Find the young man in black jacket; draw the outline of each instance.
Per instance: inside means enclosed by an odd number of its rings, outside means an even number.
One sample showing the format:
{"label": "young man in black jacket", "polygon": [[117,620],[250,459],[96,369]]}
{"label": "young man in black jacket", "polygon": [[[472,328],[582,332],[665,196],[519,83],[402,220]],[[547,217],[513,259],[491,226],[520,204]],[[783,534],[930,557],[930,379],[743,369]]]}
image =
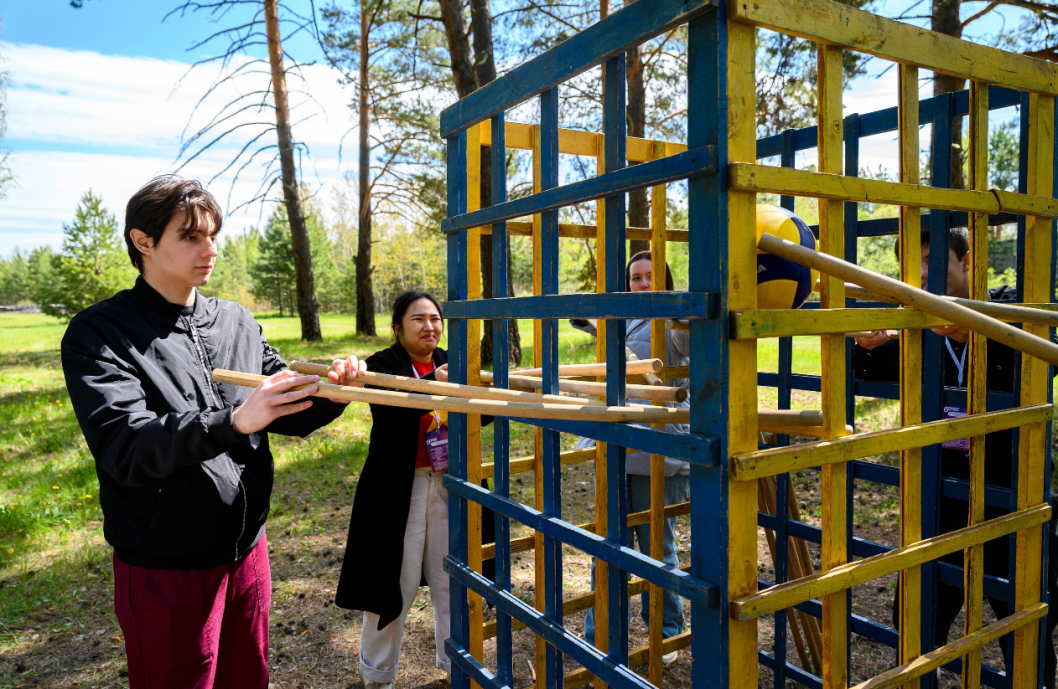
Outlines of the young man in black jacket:
{"label": "young man in black jacket", "polygon": [[[871,337],[857,338],[852,353],[852,364],[857,378],[881,381],[898,381],[900,369],[899,341],[890,339],[887,332],[877,331]],[[1012,463],[1013,431],[1007,430],[985,435],[985,478],[987,484],[1010,489]],[[955,325],[931,330],[945,339],[944,385],[950,387],[966,387],[966,363],[969,335],[966,329]],[[949,236],[947,296],[969,298],[969,237],[966,228],[951,228]],[[989,339],[987,346],[987,389],[993,391],[1014,392],[1016,371],[1014,350]],[[947,644],[949,629],[963,606],[963,590],[941,583],[937,592],[934,643],[937,647]],[[944,477],[969,481],[969,440],[943,443],[941,449],[941,472]],[[964,528],[968,525],[969,507],[965,500],[942,497],[939,509],[940,534]],[[984,566],[986,574],[1006,579],[1008,575],[1008,536],[987,541],[984,546]],[[1048,638],[1046,643],[1044,686],[1054,689],[1056,658],[1053,642]],[[1006,286],[989,289],[989,301],[1017,303],[1016,289]],[[929,256],[929,233],[922,233],[921,284],[927,285]],[[1052,550],[1048,583],[1053,605],[1057,598],[1055,555]],[[989,602],[998,619],[1014,612],[1004,600],[989,598]],[[1008,509],[986,504],[985,519],[992,519],[1008,513]],[[940,558],[944,562],[963,567],[962,551]],[[1048,637],[1052,635],[1058,614],[1050,614],[1047,625]],[[894,603],[894,625],[898,622],[898,598]],[[961,409],[951,409],[954,415],[966,412]],[[1010,659],[1006,658],[1008,672]]]}
{"label": "young man in black jacket", "polygon": [[[223,218],[218,203],[199,183],[168,176],[154,179],[134,195],[127,206],[124,234],[130,258],[141,274],[134,286],[74,316],[60,346],[64,375],[79,423],[96,463],[106,539],[114,548],[115,610],[124,635],[131,688],[267,687],[268,620],[271,586],[265,525],[274,475],[267,433],[304,436],[339,417],[345,407],[323,399],[308,400],[319,378],[290,372],[248,311],[234,303],[198,295],[197,288],[207,284],[218,254],[215,242]],[[217,384],[210,376],[213,367],[269,375],[256,389]],[[339,382],[350,383],[361,366],[350,357]]]}

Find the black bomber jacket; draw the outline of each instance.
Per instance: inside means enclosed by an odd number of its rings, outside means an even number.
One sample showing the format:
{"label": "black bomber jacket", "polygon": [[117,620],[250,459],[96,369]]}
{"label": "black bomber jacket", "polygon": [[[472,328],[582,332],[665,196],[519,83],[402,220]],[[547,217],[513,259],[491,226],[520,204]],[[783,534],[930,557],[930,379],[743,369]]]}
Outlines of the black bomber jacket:
{"label": "black bomber jacket", "polygon": [[270,375],[287,368],[279,353],[264,339],[261,328],[246,309],[234,303],[198,295],[193,306],[172,305],[140,277],[135,286],[89,308],[73,317],[60,345],[65,379],[80,426],[96,464],[106,539],[119,559],[129,565],[159,569],[199,569],[234,562],[255,546],[264,531],[273,480],[273,463],[267,433],[304,436],[338,417],[345,407],[316,397],[311,408],[276,420],[264,431],[241,437],[232,429],[232,411],[250,395],[251,389],[212,382],[211,371],[215,368]]}

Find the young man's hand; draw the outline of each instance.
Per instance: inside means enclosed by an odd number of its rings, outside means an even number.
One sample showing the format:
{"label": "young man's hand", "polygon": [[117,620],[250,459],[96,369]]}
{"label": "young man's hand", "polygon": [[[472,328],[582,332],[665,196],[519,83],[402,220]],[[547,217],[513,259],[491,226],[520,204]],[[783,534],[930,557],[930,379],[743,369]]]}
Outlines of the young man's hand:
{"label": "young man's hand", "polygon": [[869,337],[861,337],[855,338],[855,342],[863,349],[868,350],[872,350],[886,343],[889,339],[889,335],[887,331],[883,330],[877,330]]}
{"label": "young man's hand", "polygon": [[[311,375],[304,376],[290,370],[286,370],[268,377],[259,384],[244,403],[235,409],[232,415],[232,424],[236,434],[247,435],[262,430],[278,418],[308,409],[312,404],[311,400],[299,401],[316,393],[319,388],[315,383],[319,380],[319,376]],[[301,390],[291,389],[303,385],[309,386]]]}
{"label": "young man's hand", "polygon": [[332,371],[328,373],[328,379],[331,384],[355,387],[364,387],[365,381],[359,377],[359,374],[367,371],[367,366],[365,361],[361,361],[355,356],[350,356],[346,359],[335,359],[332,363]]}
{"label": "young man's hand", "polygon": [[931,328],[932,332],[940,336],[947,337],[958,342],[963,343],[968,342],[970,333],[968,329],[962,327],[957,325],[935,328]]}

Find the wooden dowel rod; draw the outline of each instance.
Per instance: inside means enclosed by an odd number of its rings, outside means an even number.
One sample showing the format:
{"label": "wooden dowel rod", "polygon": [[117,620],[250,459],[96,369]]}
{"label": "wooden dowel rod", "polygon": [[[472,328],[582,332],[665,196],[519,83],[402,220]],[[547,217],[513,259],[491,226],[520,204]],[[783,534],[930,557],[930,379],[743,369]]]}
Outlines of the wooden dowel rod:
{"label": "wooden dowel rod", "polygon": [[[687,397],[687,391],[676,387],[627,384],[626,391],[628,398],[637,400],[671,402],[683,402]],[[560,392],[565,392],[602,397],[606,396],[606,383],[561,379],[559,383]],[[542,379],[538,377],[523,376],[511,374],[508,379],[510,387],[532,390],[542,390]],[[493,383],[493,374],[489,372],[482,372],[481,376],[482,382]]]}
{"label": "wooden dowel rod", "polygon": [[[606,404],[595,399],[574,398],[497,388],[489,388],[387,374],[368,371],[359,373],[366,383],[377,386],[422,393],[467,398],[577,405],[604,406]],[[332,369],[327,365],[298,361],[294,361],[288,366],[293,370],[303,374],[318,375],[323,381]]]}
{"label": "wooden dowel rod", "polygon": [[[665,407],[641,406],[609,407],[605,406],[515,402],[483,399],[472,399],[341,386],[321,382],[312,384],[320,388],[314,396],[327,398],[340,402],[362,402],[432,411],[512,417],[627,423],[689,423],[689,411]],[[215,369],[212,377],[216,382],[255,388],[266,376]]]}
{"label": "wooden dowel rod", "polygon": [[758,413],[758,423],[778,425],[810,427],[823,425],[823,412],[819,410],[788,410],[760,409]]}
{"label": "wooden dowel rod", "polygon": [[679,332],[689,332],[689,320],[667,319],[666,322],[666,328]]}
{"label": "wooden dowel rod", "polygon": [[[988,302],[956,297],[932,295],[937,298],[957,304],[994,318],[1013,323],[1031,323],[1058,327],[1058,312],[1035,306],[998,302]],[[871,290],[846,281],[845,288],[847,297],[861,300],[895,304],[902,304],[901,300]],[[819,289],[818,282],[815,291]]]}
{"label": "wooden dowel rod", "polygon": [[763,234],[758,243],[759,249],[844,280],[854,282],[875,292],[898,300],[902,303],[944,319],[1003,344],[1052,364],[1058,365],[1058,345],[997,320],[984,314],[894,279],[873,272],[832,256],[809,249],[769,234]]}
{"label": "wooden dowel rod", "polygon": [[[854,331],[845,333],[846,338],[868,338],[873,337],[875,331]],[[890,340],[898,340],[900,337],[900,330],[887,330],[887,335]]]}
{"label": "wooden dowel rod", "polygon": [[[558,366],[559,375],[563,377],[586,376],[606,376],[606,363],[590,363],[588,364],[571,364]],[[662,372],[665,364],[659,359],[646,359],[644,360],[629,361],[626,366],[626,375]],[[542,368],[511,370],[510,375],[538,377],[542,376]]]}
{"label": "wooden dowel rod", "polygon": [[[654,386],[659,386],[664,385],[664,381],[656,375],[655,371],[659,372],[664,369],[664,362],[659,357],[651,360],[656,361],[661,367],[654,367],[653,371],[626,371],[626,375],[642,375],[647,384]],[[634,362],[642,361],[626,344],[625,348],[626,360],[629,366]],[[596,319],[586,319],[591,325],[598,332],[598,324]]]}

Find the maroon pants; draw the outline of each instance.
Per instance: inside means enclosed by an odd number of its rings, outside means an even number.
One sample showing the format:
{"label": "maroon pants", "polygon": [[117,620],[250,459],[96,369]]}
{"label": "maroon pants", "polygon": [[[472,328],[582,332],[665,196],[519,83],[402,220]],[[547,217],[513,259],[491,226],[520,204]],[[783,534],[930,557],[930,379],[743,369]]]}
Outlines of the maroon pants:
{"label": "maroon pants", "polygon": [[251,689],[268,687],[269,610],[271,599],[271,582],[266,535],[262,536],[256,547],[242,559],[231,564],[199,570],[160,570],[130,566],[114,557],[115,609],[125,640],[130,689],[201,689],[237,687]]}

